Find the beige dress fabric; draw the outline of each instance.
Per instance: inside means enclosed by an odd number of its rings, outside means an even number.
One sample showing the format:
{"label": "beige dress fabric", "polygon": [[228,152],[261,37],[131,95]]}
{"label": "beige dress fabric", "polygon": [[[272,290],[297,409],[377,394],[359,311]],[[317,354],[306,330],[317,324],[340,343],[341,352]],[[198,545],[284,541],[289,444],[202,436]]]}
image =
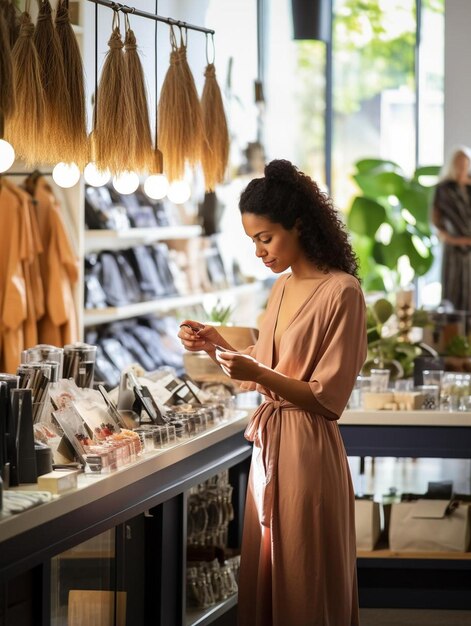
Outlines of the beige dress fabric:
{"label": "beige dress fabric", "polygon": [[[359,625],[357,592],[354,514],[354,496],[345,449],[336,421],[298,408],[257,385],[265,400],[254,414],[244,436],[254,444],[246,505],[239,586],[239,626],[355,626]],[[273,363],[274,347],[274,332],[288,274],[280,277],[273,287],[258,341],[251,353],[257,360],[289,377],[309,382],[313,393],[320,404],[338,417],[344,410],[358,373],[366,357],[366,328],[364,299],[359,283],[354,277],[339,271],[333,271],[318,283],[291,320],[281,339],[278,363]]]}

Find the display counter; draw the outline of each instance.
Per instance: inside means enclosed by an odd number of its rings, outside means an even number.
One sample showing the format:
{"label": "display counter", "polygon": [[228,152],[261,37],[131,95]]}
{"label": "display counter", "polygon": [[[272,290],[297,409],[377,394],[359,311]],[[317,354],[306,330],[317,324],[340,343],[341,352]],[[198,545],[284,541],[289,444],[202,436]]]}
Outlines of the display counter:
{"label": "display counter", "polygon": [[[227,468],[232,474],[235,516],[231,530],[233,546],[239,544],[241,531],[244,499],[251,447],[243,436],[248,417],[248,411],[237,411],[231,419],[168,448],[144,454],[133,464],[108,474],[80,474],[77,489],[55,497],[50,501],[16,515],[2,514],[0,518],[0,582],[3,590],[10,581],[32,571],[36,592],[35,609],[29,622],[36,625],[55,623],[51,618],[50,560],[78,545],[111,529],[123,527],[124,537],[138,517],[147,539],[146,547],[139,552],[144,558],[154,550],[154,556],[142,568],[141,579],[154,586],[148,595],[161,599],[142,616],[142,623],[168,624],[209,623],[202,620],[189,620],[185,608],[186,498],[189,489]],[[22,485],[20,490],[35,489],[36,485]],[[217,607],[212,607],[210,613],[217,617]],[[224,603],[229,608],[233,605],[233,601]],[[126,566],[129,570],[130,557]]]}
{"label": "display counter", "polygon": [[[202,611],[186,610],[185,586],[187,521],[187,495],[190,489],[224,469],[229,469],[234,490],[235,519],[231,524],[231,545],[240,546],[244,502],[251,447],[243,436],[249,412],[240,410],[232,419],[171,447],[144,454],[133,464],[108,474],[79,474],[77,488],[17,515],[0,515],[0,600],[12,596],[12,580],[31,598],[31,611],[16,624],[53,625],[67,623],[67,616],[59,618],[54,604],[67,603],[63,598],[54,600],[55,586],[60,577],[69,576],[77,588],[88,570],[91,578],[103,566],[104,556],[87,549],[87,542],[110,533],[113,564],[106,589],[126,590],[128,607],[133,617],[133,626],[150,623],[174,626],[219,623],[236,607],[236,596]],[[358,562],[360,606],[434,606],[438,608],[471,608],[467,591],[471,582],[471,554],[402,554],[380,549],[372,552],[360,551]],[[354,410],[343,413],[339,425],[349,456],[393,456],[471,458],[471,414],[433,411],[370,411]],[[84,581],[82,588],[99,589],[101,583]],[[22,485],[21,489],[36,489],[34,485]]]}
{"label": "display counter", "polygon": [[[395,552],[388,549],[379,549],[371,551],[358,551],[358,573],[360,605],[364,607],[376,607],[458,609],[471,609],[471,598],[469,591],[471,584],[471,552],[461,553],[437,553],[421,552],[407,553]],[[349,456],[471,459],[471,412],[413,411],[346,410],[339,421],[340,430]]]}
{"label": "display counter", "polygon": [[413,411],[370,411],[358,409],[345,411],[339,422],[342,435],[348,455],[361,457],[370,456],[447,458],[471,458],[471,412]]}

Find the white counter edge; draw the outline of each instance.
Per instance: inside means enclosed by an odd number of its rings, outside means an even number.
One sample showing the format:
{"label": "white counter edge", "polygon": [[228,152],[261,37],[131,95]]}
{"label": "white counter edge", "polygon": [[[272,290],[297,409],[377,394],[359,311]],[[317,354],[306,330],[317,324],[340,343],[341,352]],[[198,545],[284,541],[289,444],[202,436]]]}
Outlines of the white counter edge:
{"label": "white counter edge", "polygon": [[412,411],[403,411],[381,410],[377,411],[369,410],[356,409],[354,410],[346,410],[342,415],[339,421],[340,426],[355,425],[388,426],[413,426],[462,427],[471,426],[471,412],[459,412],[425,411],[418,410]]}

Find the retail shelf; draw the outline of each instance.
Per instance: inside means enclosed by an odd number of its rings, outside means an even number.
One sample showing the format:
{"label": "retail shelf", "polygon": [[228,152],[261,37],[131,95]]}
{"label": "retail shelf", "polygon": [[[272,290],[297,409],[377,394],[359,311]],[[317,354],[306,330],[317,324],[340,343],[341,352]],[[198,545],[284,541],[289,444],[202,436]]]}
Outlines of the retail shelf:
{"label": "retail shelf", "polygon": [[427,607],[431,609],[466,610],[471,609],[471,598],[469,592],[471,581],[471,554],[459,552],[395,552],[386,549],[369,552],[359,551],[357,565],[360,606],[367,608],[387,607],[392,608],[414,608]]}
{"label": "retail shelf", "polygon": [[84,252],[87,253],[94,251],[115,249],[120,249],[131,246],[137,243],[149,243],[155,241],[178,239],[188,239],[202,235],[202,228],[198,225],[182,225],[180,226],[175,226],[148,228],[132,228],[124,230],[85,230],[84,245]]}
{"label": "retail shelf", "polygon": [[224,601],[206,609],[188,609],[186,613],[186,626],[205,626],[210,624],[236,605],[237,603],[237,594],[234,594]]}
{"label": "retail shelf", "polygon": [[109,307],[101,309],[89,309],[84,311],[84,326],[87,327],[93,326],[153,313],[170,311],[180,307],[190,306],[201,303],[204,303],[207,299],[222,298],[233,295],[237,296],[252,293],[260,289],[260,283],[253,282],[221,290],[178,296],[164,297],[158,300],[147,301],[128,305],[121,307]]}

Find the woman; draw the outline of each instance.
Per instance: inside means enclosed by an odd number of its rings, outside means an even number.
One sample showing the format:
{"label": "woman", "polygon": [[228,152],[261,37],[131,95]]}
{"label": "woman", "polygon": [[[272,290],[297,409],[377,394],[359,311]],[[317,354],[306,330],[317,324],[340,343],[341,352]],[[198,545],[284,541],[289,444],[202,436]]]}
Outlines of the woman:
{"label": "woman", "polygon": [[239,587],[239,621],[241,626],[350,626],[358,624],[354,516],[354,498],[346,454],[336,421],[344,410],[355,380],[366,356],[365,304],[357,276],[357,263],[342,224],[329,200],[312,180],[287,161],[277,160],[266,166],[265,177],[252,180],[241,195],[240,207],[244,229],[255,245],[256,256],[279,277],[272,290],[257,343],[243,352],[234,352],[213,327],[186,320],[178,335],[188,350],[204,350],[217,361],[231,378],[244,382],[241,386],[256,388],[264,395],[264,402],[255,412],[246,430],[246,438],[254,443],[246,506]]}
{"label": "woman", "polygon": [[434,198],[432,220],[438,231],[439,236],[443,243],[442,274],[442,299],[451,302],[457,310],[471,311],[471,193],[470,164],[471,150],[464,146],[454,151],[449,166],[437,187]]}

